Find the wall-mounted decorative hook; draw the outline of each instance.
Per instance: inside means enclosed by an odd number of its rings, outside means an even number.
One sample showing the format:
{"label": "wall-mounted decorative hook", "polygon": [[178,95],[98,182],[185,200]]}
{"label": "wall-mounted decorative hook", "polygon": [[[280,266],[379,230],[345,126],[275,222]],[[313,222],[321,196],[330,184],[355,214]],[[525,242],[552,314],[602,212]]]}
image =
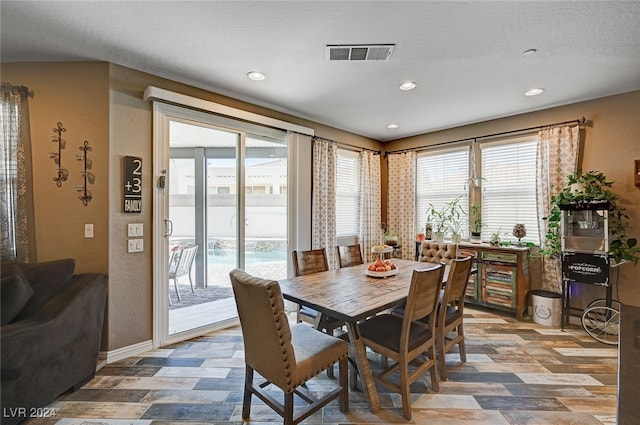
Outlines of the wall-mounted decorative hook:
{"label": "wall-mounted decorative hook", "polygon": [[56,135],[51,136],[51,141],[58,144],[58,152],[50,152],[50,157],[53,158],[57,166],[57,176],[52,178],[56,183],[57,188],[62,186],[62,182],[67,180],[68,176],[68,171],[62,167],[61,158],[61,152],[64,147],[65,143],[61,136],[62,132],[66,132],[66,128],[64,128],[62,123],[58,122],[57,127],[52,130]]}
{"label": "wall-mounted decorative hook", "polygon": [[83,177],[84,181],[84,186],[76,186],[76,189],[80,192],[84,192],[79,198],[82,202],[84,206],[88,205],[92,198],[91,193],[88,189],[87,186],[89,182],[92,183],[95,181],[95,175],[87,170],[91,167],[91,162],[87,156],[87,152],[92,151],[92,149],[89,145],[89,142],[85,140],[83,146],[78,148],[84,153],[77,156],[78,160],[83,161],[83,169],[81,173]]}

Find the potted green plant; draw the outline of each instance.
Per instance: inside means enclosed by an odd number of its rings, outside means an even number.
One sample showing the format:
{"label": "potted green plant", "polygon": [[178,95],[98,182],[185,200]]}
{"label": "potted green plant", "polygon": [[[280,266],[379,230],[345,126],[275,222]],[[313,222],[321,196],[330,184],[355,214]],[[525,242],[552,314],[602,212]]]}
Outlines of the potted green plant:
{"label": "potted green plant", "polygon": [[443,240],[446,229],[448,217],[447,218],[447,213],[445,208],[437,209],[431,202],[427,211],[427,227],[431,226],[433,240],[438,242]]}
{"label": "potted green plant", "polygon": [[394,230],[390,229],[385,234],[385,244],[389,245],[394,247],[398,245],[399,239],[398,232]]}
{"label": "potted green plant", "polygon": [[470,219],[470,241],[473,243],[481,243],[482,219],[481,204],[477,203],[473,203],[471,206]]}
{"label": "potted green plant", "polygon": [[466,214],[464,210],[460,204],[462,197],[458,197],[452,201],[447,203],[444,209],[446,213],[447,219],[447,226],[451,233],[451,238],[454,243],[459,243],[461,240],[461,233],[463,225],[466,220]]}
{"label": "potted green plant", "polygon": [[427,228],[430,224],[433,232],[433,241],[443,241],[447,230],[451,231],[453,241],[459,240],[460,232],[464,221],[465,213],[460,204],[462,198],[458,197],[452,201],[445,203],[442,207],[438,208],[430,203],[427,212]]}
{"label": "potted green plant", "polygon": [[490,245],[493,246],[500,246],[501,242],[500,229],[498,229],[498,231],[492,233],[490,239]]}
{"label": "potted green plant", "polygon": [[637,244],[637,239],[625,235],[629,217],[617,203],[618,197],[610,190],[614,182],[607,180],[605,174],[595,171],[583,172],[579,169],[577,172],[569,175],[567,184],[558,194],[551,197],[550,214],[542,219],[548,222],[548,227],[543,248],[540,252],[544,255],[558,257],[561,251],[561,236],[560,231],[561,211],[560,206],[577,203],[585,203],[603,201],[609,201],[609,224],[610,236],[609,253],[616,262],[630,261],[636,264],[640,257],[640,248]]}

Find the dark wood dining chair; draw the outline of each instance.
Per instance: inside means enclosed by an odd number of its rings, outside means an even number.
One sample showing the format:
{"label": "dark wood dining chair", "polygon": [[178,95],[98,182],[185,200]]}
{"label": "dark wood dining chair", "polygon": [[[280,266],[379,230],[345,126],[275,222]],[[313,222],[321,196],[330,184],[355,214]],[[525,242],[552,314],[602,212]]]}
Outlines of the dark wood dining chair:
{"label": "dark wood dining chair", "polygon": [[[439,295],[445,266],[441,265],[432,269],[413,272],[403,318],[392,314],[380,314],[367,319],[358,325],[364,345],[385,357],[396,362],[373,377],[376,381],[393,391],[401,394],[404,418],[411,420],[410,385],[429,369],[431,377],[431,386],[434,391],[439,391],[435,346],[436,342],[435,328]],[[396,371],[400,376],[400,383],[390,378]],[[419,358],[424,354],[426,358]]]}
{"label": "dark wood dining chair", "polygon": [[363,264],[363,259],[360,245],[358,244],[353,245],[337,246],[337,252],[339,263],[340,268],[349,267]]}
{"label": "dark wood dining chair", "polygon": [[[329,269],[325,248],[320,249],[293,251],[292,253],[294,265],[294,272],[295,276],[301,276],[326,271]],[[296,319],[298,323],[305,322],[312,324],[315,328],[333,336],[335,330],[344,326],[344,322],[329,316],[322,315],[316,310],[305,306],[297,305]],[[332,368],[327,371],[329,378],[334,376]]]}
{"label": "dark wood dining chair", "polygon": [[[294,267],[294,272],[295,276],[302,276],[329,270],[325,248],[319,249],[294,251],[292,252]],[[343,323],[333,318],[325,317],[321,324],[319,320],[320,314],[315,310],[305,306],[298,306],[297,313],[297,322],[305,322],[313,324],[318,329],[323,330],[332,335],[333,331],[343,326]]]}
{"label": "dark wood dining chair", "polygon": [[439,309],[436,329],[439,365],[440,371],[440,380],[447,381],[447,374],[445,354],[450,351],[458,344],[460,360],[466,363],[466,350],[464,338],[464,325],[463,321],[464,301],[467,286],[473,263],[473,257],[470,256],[463,259],[453,259],[450,264],[450,268],[447,281],[444,288]]}
{"label": "dark wood dining chair", "polygon": [[327,257],[325,248],[320,249],[304,250],[295,250],[292,252],[294,267],[294,272],[295,276],[301,276],[325,271],[329,270]]}
{"label": "dark wood dining chair", "polygon": [[[239,269],[229,272],[240,321],[244,344],[244,354],[246,367],[242,414],[242,419],[249,419],[252,395],[255,395],[282,417],[285,425],[297,424],[333,400],[338,399],[341,413],[349,410],[348,389],[348,344],[343,340],[323,333],[303,324],[297,324],[290,326],[284,306],[284,302],[278,282],[254,277]],[[320,398],[316,398],[305,389],[303,384],[324,370],[333,367],[334,363],[339,363],[339,381],[336,387]],[[279,402],[266,389],[271,384],[279,388],[284,392],[284,403]],[[303,407],[296,405],[297,414],[294,416],[294,394],[309,404]],[[254,383],[254,371],[264,379]]]}

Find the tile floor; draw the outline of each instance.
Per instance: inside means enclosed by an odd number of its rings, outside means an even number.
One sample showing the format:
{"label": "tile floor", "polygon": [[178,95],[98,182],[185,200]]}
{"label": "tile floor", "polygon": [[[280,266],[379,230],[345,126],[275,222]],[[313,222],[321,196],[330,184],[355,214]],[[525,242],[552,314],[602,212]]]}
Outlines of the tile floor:
{"label": "tile floor", "polygon": [[[616,424],[617,368],[617,348],[598,343],[577,327],[571,327],[564,332],[525,321],[521,322],[501,313],[467,307],[465,325],[468,356],[466,364],[460,363],[457,353],[448,354],[449,381],[441,383],[439,393],[431,393],[428,374],[412,386],[413,424],[471,425]],[[94,379],[78,391],[64,395],[49,407],[52,418],[31,420],[30,425],[51,424],[68,425],[93,424],[100,425],[240,424],[244,368],[241,330],[236,327],[153,351],[101,368]],[[408,423],[402,416],[399,396],[379,389],[384,410],[376,414],[369,413],[361,391],[353,391],[350,396],[350,411],[343,415],[334,401],[302,424],[365,424]],[[281,423],[281,419],[254,397],[250,424]],[[321,392],[331,387],[334,381],[323,374],[308,383],[309,390]]]}

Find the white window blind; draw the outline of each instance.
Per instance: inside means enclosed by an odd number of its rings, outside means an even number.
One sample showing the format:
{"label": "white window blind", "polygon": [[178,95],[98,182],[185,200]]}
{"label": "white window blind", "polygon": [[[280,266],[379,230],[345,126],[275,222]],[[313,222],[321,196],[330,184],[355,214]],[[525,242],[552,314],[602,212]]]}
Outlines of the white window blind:
{"label": "white window blind", "polygon": [[481,160],[483,196],[482,202],[483,234],[483,240],[488,240],[491,234],[498,231],[502,240],[514,241],[518,240],[511,234],[515,223],[521,223],[525,225],[527,234],[521,241],[539,244],[540,240],[538,230],[536,200],[536,138],[532,136],[498,143],[489,143],[480,145],[481,151]]}
{"label": "white window blind", "polygon": [[357,236],[359,231],[359,213],[360,191],[360,159],[358,153],[338,148],[337,167],[336,196],[336,237]]}
{"label": "white window blind", "polygon": [[[468,213],[468,190],[469,168],[469,148],[466,146],[462,148],[444,151],[432,152],[427,152],[419,155],[417,159],[416,190],[416,211],[416,229],[423,229],[426,223],[427,211],[431,202],[438,210],[458,197],[463,198],[459,205]],[[462,232],[463,239],[468,235],[468,229],[465,225]]]}

